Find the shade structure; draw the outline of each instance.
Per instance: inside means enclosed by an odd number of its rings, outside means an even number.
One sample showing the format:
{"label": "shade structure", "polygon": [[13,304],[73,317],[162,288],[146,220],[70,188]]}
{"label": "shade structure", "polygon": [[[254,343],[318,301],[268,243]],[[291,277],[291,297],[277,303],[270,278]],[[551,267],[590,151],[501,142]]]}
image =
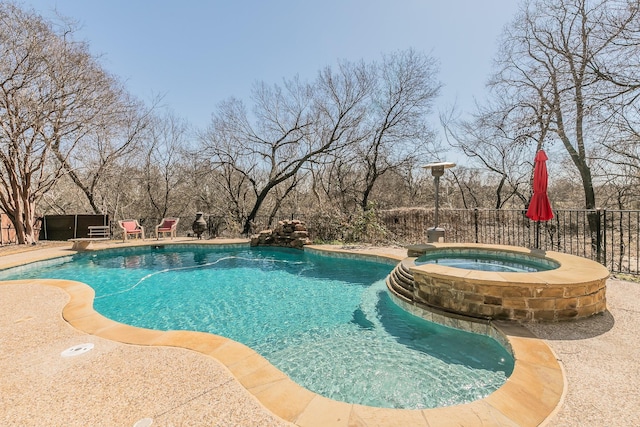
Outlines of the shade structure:
{"label": "shade structure", "polygon": [[530,201],[526,216],[534,221],[547,221],[553,218],[553,213],[547,193],[548,175],[546,164],[548,158],[544,150],[539,150],[536,155],[534,167],[533,186],[533,195]]}

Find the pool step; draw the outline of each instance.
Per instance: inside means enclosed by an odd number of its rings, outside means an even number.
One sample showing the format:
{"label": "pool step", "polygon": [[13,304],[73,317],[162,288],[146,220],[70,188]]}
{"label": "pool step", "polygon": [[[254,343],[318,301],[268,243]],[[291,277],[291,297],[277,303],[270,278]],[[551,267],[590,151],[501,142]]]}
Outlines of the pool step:
{"label": "pool step", "polygon": [[387,277],[387,284],[389,288],[398,294],[412,301],[414,290],[414,280],[410,270],[401,261]]}
{"label": "pool step", "polygon": [[401,262],[397,267],[397,272],[404,282],[411,283],[411,290],[413,290],[414,277],[410,270],[405,264]]}

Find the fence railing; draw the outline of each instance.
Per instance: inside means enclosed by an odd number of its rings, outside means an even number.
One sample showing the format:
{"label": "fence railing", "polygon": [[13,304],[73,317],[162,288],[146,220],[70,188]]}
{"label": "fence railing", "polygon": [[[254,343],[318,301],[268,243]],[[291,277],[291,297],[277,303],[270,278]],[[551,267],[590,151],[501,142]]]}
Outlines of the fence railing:
{"label": "fence railing", "polygon": [[[553,219],[546,222],[535,222],[528,219],[524,210],[501,210],[479,209],[467,210],[445,209],[439,211],[439,226],[445,229],[445,239],[449,242],[468,242],[511,245],[551,250],[585,257],[601,263],[615,273],[640,274],[640,210],[555,210]],[[387,231],[387,237],[400,244],[413,244],[425,241],[427,229],[433,226],[433,210],[416,210],[394,210],[381,212],[379,217]]]}

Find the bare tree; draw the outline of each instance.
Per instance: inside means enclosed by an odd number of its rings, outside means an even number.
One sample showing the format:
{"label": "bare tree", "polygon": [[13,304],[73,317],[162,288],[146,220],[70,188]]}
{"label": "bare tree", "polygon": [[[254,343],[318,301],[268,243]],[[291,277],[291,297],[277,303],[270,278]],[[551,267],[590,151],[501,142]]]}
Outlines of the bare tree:
{"label": "bare tree", "polygon": [[320,206],[325,201],[341,212],[344,216],[349,216],[360,209],[360,197],[357,192],[357,183],[362,181],[363,171],[360,164],[355,150],[352,148],[342,150],[329,156],[325,156],[323,160],[312,165],[312,169],[314,172],[314,186]]}
{"label": "bare tree", "polygon": [[[597,156],[612,134],[612,122],[608,119],[623,111],[619,100],[628,99],[633,90],[616,82],[630,81],[630,72],[621,72],[625,65],[617,57],[636,58],[639,52],[637,38],[640,3],[626,0],[531,0],[523,3],[520,12],[515,19],[504,31],[501,48],[496,61],[497,70],[490,82],[495,106],[486,108],[489,117],[499,117],[488,124],[492,129],[505,130],[503,138],[520,141],[538,149],[559,143],[578,175],[584,197],[584,206],[588,209],[596,209],[596,192],[594,186],[594,171],[598,171]],[[597,235],[597,214],[588,215],[593,245],[600,241]],[[478,139],[478,143],[491,144],[489,140]]]}
{"label": "bare tree", "polygon": [[[533,132],[523,131],[520,122],[512,120],[502,108],[484,108],[478,107],[478,111],[473,115],[471,120],[454,119],[450,116],[441,115],[441,121],[449,145],[461,151],[475,164],[496,178],[493,194],[493,208],[501,209],[515,197],[522,206],[526,205],[530,197],[528,185],[532,174],[531,160],[534,154],[529,144]],[[471,182],[477,178],[477,174],[471,174],[466,180],[468,170],[453,173],[464,198],[465,205],[475,198],[474,207],[482,205],[473,193]]]}
{"label": "bare tree", "polygon": [[36,14],[22,9],[15,4],[2,2],[0,6],[0,99],[0,179],[3,184],[0,188],[0,203],[15,226],[18,242],[26,243],[35,241],[34,225],[37,203],[65,172],[64,162],[69,160],[81,136],[86,133],[85,124],[94,121],[101,113],[101,105],[112,94],[102,89],[104,84],[110,87],[112,82],[88,53],[86,45],[72,40],[72,28],[66,27],[58,31]]}
{"label": "bare tree", "polygon": [[117,197],[113,183],[113,177],[117,175],[131,163],[131,158],[141,152],[144,141],[149,137],[145,132],[149,125],[153,108],[148,109],[140,102],[129,97],[122,87],[107,77],[103,80],[97,79],[93,80],[94,93],[103,92],[101,101],[89,117],[80,122],[70,122],[71,128],[69,132],[56,132],[49,135],[52,150],[67,175],[82,192],[92,211],[97,214],[115,214],[113,199]]}
{"label": "bare tree", "polygon": [[[274,188],[288,182],[293,182],[306,164],[321,155],[354,142],[364,110],[361,104],[367,92],[366,81],[359,78],[362,73],[359,67],[348,65],[341,65],[336,73],[326,68],[314,86],[306,84],[296,79],[285,81],[284,87],[256,84],[253,93],[255,107],[252,122],[243,105],[238,100],[231,100],[221,105],[202,141],[211,157],[211,162],[230,179],[225,182],[246,184],[252,189],[253,203],[244,219],[243,234],[248,234],[260,209],[269,196],[275,195]],[[236,194],[236,189],[229,188],[228,194]],[[280,191],[280,196],[286,196],[289,191]]]}
{"label": "bare tree", "polygon": [[355,160],[363,167],[363,175],[358,189],[360,207],[364,210],[369,209],[369,202],[372,191],[379,178],[391,171],[398,171],[402,168],[415,163],[416,159],[423,158],[431,151],[435,151],[434,143],[435,139],[434,133],[427,125],[425,118],[430,114],[433,103],[439,92],[441,86],[436,77],[438,70],[436,61],[432,57],[416,53],[413,49],[384,56],[380,66],[373,66],[372,87],[370,109],[365,127],[370,129],[366,139],[359,144]]}
{"label": "bare tree", "polygon": [[[433,133],[424,123],[441,85],[434,79],[437,68],[434,59],[411,50],[385,56],[381,64],[341,61],[335,68],[325,67],[312,84],[303,84],[297,79],[285,81],[283,87],[260,84],[254,88],[253,97],[255,107],[251,116],[239,101],[231,100],[220,105],[209,129],[201,138],[225,190],[231,210],[243,218],[243,233],[248,233],[260,209],[266,207],[272,220],[284,202],[308,176],[313,181],[308,187],[319,200],[323,198],[339,205],[342,212],[366,211],[376,185],[385,174],[398,174],[414,166],[418,157],[433,140]],[[246,192],[247,187],[251,189],[250,202]]]}
{"label": "bare tree", "polygon": [[[610,101],[627,89],[621,87],[615,88],[608,76],[615,74],[608,70],[605,74],[597,64],[620,64],[613,53],[625,47],[627,54],[639,52],[637,43],[630,43],[625,34],[636,31],[640,5],[637,1],[615,0],[538,0],[524,3],[521,13],[503,34],[503,47],[498,57],[498,70],[491,83],[516,114],[524,126],[531,130],[536,123],[541,127],[535,140],[539,143],[548,138],[561,143],[581,176],[585,207],[590,210],[596,207],[596,202],[592,172],[592,160],[589,148],[603,143],[609,125],[601,120],[601,114]],[[538,106],[535,110],[525,113],[532,105]],[[549,131],[548,135],[540,135],[544,131]]]}
{"label": "bare tree", "polygon": [[637,59],[640,54],[640,3],[631,0],[626,2],[620,1],[609,6],[615,11],[603,16],[611,43],[603,44],[600,55],[594,55],[588,65],[588,69],[603,82],[596,87],[596,96],[601,102],[601,109],[594,111],[599,114],[599,119],[604,130],[601,135],[603,150],[598,150],[599,161],[607,166],[602,169],[609,175],[622,175],[622,179],[631,170],[637,175],[640,164],[640,64]]}
{"label": "bare tree", "polygon": [[[360,133],[353,143],[326,157],[315,165],[314,176],[315,190],[322,189],[326,197],[336,205],[346,217],[360,214],[390,198],[379,191],[383,186],[385,192],[402,193],[402,188],[397,188],[397,184],[410,186],[411,176],[418,161],[427,157],[429,152],[435,151],[435,138],[425,119],[431,111],[432,104],[439,92],[440,84],[436,79],[437,65],[434,58],[408,50],[383,56],[382,62],[360,67],[361,73],[359,78],[365,80],[368,89],[364,103],[366,111],[359,125]],[[387,175],[386,185],[380,184]]]}
{"label": "bare tree", "polygon": [[43,97],[50,85],[46,65],[46,42],[51,34],[51,29],[38,18],[21,10],[14,4],[0,3],[0,48],[3,53],[0,59],[0,179],[2,183],[0,187],[0,204],[15,226],[18,243],[34,242],[34,226],[36,203],[61,175],[61,171],[51,161],[48,147],[41,138],[41,133],[51,109],[52,96]]}
{"label": "bare tree", "polygon": [[180,216],[186,207],[180,200],[193,180],[187,177],[183,166],[186,161],[183,152],[187,147],[188,124],[170,111],[163,115],[155,117],[149,129],[149,138],[144,165],[144,185],[152,211],[146,214],[156,219],[167,217],[169,213],[175,216]]}

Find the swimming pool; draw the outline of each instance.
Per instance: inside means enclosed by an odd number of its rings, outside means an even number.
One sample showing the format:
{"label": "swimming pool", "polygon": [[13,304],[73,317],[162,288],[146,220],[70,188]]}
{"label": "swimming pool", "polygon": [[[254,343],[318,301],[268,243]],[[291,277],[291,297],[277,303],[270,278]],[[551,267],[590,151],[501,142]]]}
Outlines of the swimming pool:
{"label": "swimming pool", "polygon": [[40,277],[81,280],[96,289],[95,309],[106,316],[131,325],[157,329],[184,329],[204,331],[226,336],[250,346],[304,387],[337,400],[374,406],[404,408],[426,408],[467,402],[484,397],[502,385],[513,369],[513,358],[493,339],[435,325],[404,312],[389,299],[383,280],[393,266],[387,264],[350,260],[278,249],[250,249],[246,247],[215,248],[188,245],[162,248],[137,248],[80,254],[55,261],[4,272],[2,279]]}

